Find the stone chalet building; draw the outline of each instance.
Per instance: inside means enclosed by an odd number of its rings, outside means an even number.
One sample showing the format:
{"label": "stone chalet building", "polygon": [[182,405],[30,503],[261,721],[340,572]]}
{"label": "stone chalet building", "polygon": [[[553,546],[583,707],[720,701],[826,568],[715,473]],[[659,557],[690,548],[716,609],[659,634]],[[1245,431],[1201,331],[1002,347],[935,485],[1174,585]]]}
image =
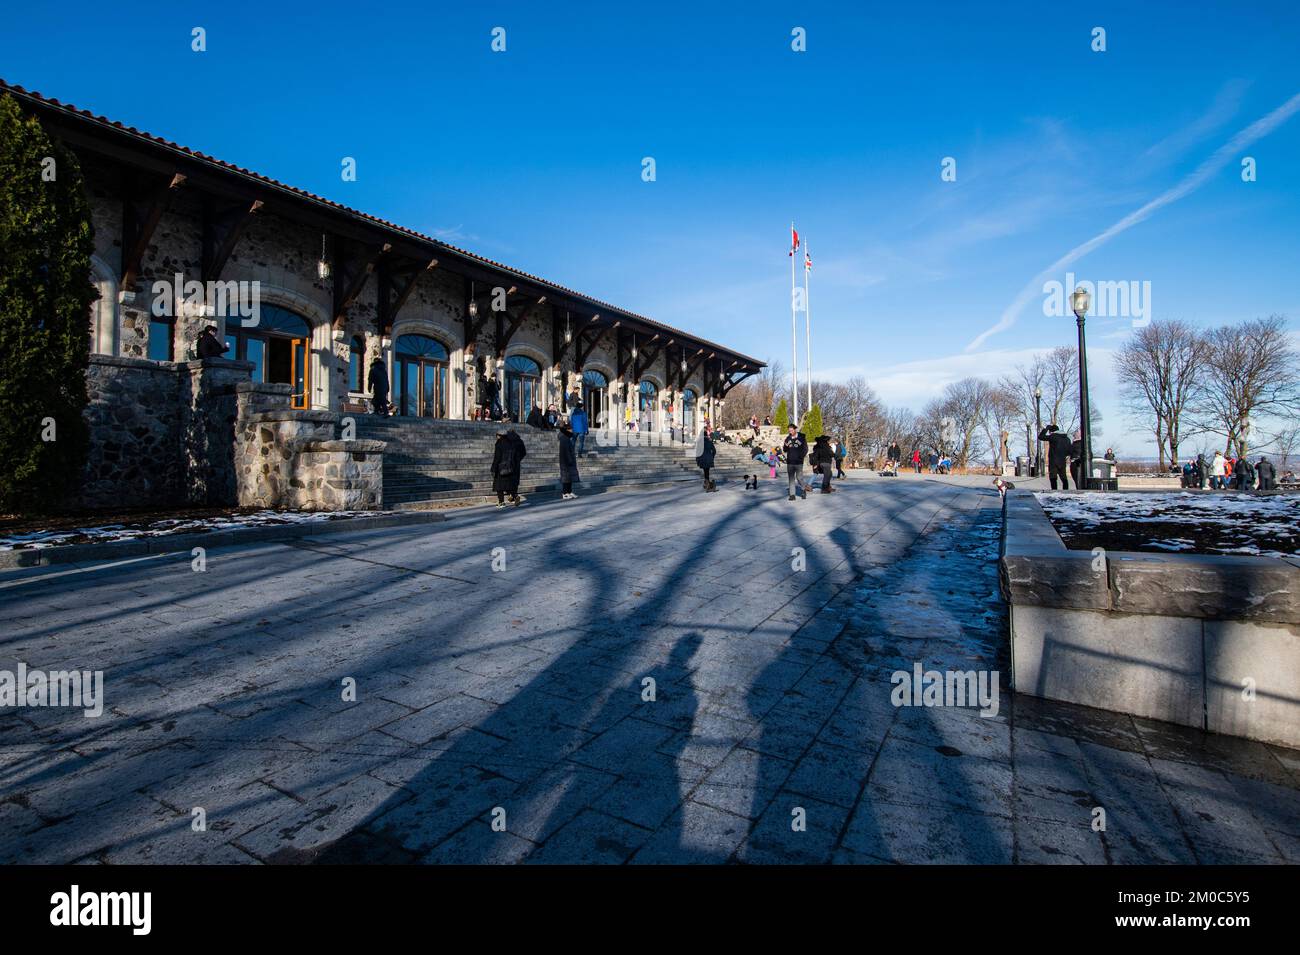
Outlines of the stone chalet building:
{"label": "stone chalet building", "polygon": [[[395,422],[459,421],[462,433],[489,440],[494,426],[472,421],[490,375],[499,383],[502,404],[521,422],[532,404],[566,406],[566,397],[578,387],[598,429],[624,426],[633,417],[639,431],[693,436],[708,415],[714,421],[729,390],[764,363],[715,343],[152,135],[0,81],[0,88],[78,156],[89,194],[95,237],[93,279],[101,293],[91,315],[92,355],[89,370],[91,452],[82,506],[247,505],[328,508],[381,506],[383,443],[358,437],[370,415],[368,368],[377,355],[388,367]],[[229,301],[186,302],[178,280],[236,292],[237,283],[259,283],[260,316],[251,327]],[[223,358],[197,359],[196,340],[206,325],[215,325],[229,349]]]}

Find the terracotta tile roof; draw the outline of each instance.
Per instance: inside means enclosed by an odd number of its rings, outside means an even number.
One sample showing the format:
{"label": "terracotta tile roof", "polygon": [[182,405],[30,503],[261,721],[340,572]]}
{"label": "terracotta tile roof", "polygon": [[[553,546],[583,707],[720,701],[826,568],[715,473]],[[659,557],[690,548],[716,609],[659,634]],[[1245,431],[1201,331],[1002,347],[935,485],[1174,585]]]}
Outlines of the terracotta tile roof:
{"label": "terracotta tile roof", "polygon": [[326,207],[332,210],[470,260],[553,291],[567,295],[590,305],[604,317],[626,318],[643,323],[652,328],[712,349],[756,368],[765,367],[764,362],[724,346],[593,297],[386,220],[290,185],[163,138],[93,113],[0,79],[0,92],[9,92],[21,101],[74,118],[89,125],[110,129],[140,141],[178,153],[228,173],[251,179],[262,185]]}

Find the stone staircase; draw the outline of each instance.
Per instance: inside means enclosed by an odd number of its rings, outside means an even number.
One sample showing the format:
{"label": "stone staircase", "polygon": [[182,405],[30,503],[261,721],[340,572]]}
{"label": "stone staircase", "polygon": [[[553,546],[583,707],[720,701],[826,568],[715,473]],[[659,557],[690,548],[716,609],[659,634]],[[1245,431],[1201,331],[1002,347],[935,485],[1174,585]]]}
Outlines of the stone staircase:
{"label": "stone staircase", "polygon": [[[383,465],[383,498],[386,509],[416,509],[453,501],[495,500],[490,470],[499,423],[354,415],[356,438],[386,441]],[[657,446],[628,445],[626,433],[615,437],[614,432],[588,434],[585,455],[577,462],[582,480],[574,489],[583,494],[622,487],[655,486],[702,481],[689,444],[665,440]],[[519,493],[529,496],[559,495],[558,434],[512,424],[527,446]],[[748,451],[734,444],[719,441],[713,478],[720,483],[754,471]]]}

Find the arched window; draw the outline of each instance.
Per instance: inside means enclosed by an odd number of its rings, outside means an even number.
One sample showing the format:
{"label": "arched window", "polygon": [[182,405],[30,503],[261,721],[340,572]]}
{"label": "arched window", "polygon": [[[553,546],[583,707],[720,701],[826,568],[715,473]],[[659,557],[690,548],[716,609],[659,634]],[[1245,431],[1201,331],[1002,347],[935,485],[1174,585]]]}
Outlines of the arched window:
{"label": "arched window", "polygon": [[304,318],[278,305],[261,305],[257,325],[245,326],[239,316],[227,316],[225,343],[229,346],[225,357],[252,362],[254,366],[252,380],[257,382],[292,384],[291,407],[301,409],[310,408],[310,326]]}
{"label": "arched window", "polygon": [[602,373],[595,370],[588,370],[583,373],[582,387],[583,391],[583,401],[588,413],[590,429],[600,429],[605,427],[605,410],[608,393],[608,378]]}
{"label": "arched window", "polygon": [[395,402],[399,414],[426,417],[448,417],[447,398],[448,350],[435,339],[424,335],[409,334],[398,337],[395,350],[395,361],[397,373]]}
{"label": "arched window", "polygon": [[654,429],[656,418],[656,409],[657,387],[651,380],[641,380],[639,387],[639,402],[638,407],[639,411],[638,426],[641,431],[650,431]]}
{"label": "arched window", "polygon": [[348,390],[353,393],[364,393],[364,360],[365,348],[363,339],[359,336],[354,336],[351,340],[349,350],[348,379]]}
{"label": "arched window", "polygon": [[697,396],[694,389],[687,389],[682,396],[682,414],[683,430],[685,435],[692,436],[696,434],[698,429],[696,420]]}
{"label": "arched window", "polygon": [[532,408],[540,403],[541,368],[537,362],[523,355],[514,355],[505,358],[506,409],[517,423],[525,421]]}

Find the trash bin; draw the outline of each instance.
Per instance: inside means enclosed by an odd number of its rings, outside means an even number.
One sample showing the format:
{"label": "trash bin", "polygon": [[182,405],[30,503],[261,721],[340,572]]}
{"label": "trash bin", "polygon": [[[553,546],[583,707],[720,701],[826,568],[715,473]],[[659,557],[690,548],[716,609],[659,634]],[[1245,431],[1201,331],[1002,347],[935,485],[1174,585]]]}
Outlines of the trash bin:
{"label": "trash bin", "polygon": [[1015,476],[1021,478],[1030,476],[1031,466],[1028,458],[1024,456],[1017,456],[1015,460]]}
{"label": "trash bin", "polygon": [[1093,458],[1090,478],[1088,485],[1090,489],[1109,491],[1116,491],[1118,487],[1116,463],[1104,458]]}

